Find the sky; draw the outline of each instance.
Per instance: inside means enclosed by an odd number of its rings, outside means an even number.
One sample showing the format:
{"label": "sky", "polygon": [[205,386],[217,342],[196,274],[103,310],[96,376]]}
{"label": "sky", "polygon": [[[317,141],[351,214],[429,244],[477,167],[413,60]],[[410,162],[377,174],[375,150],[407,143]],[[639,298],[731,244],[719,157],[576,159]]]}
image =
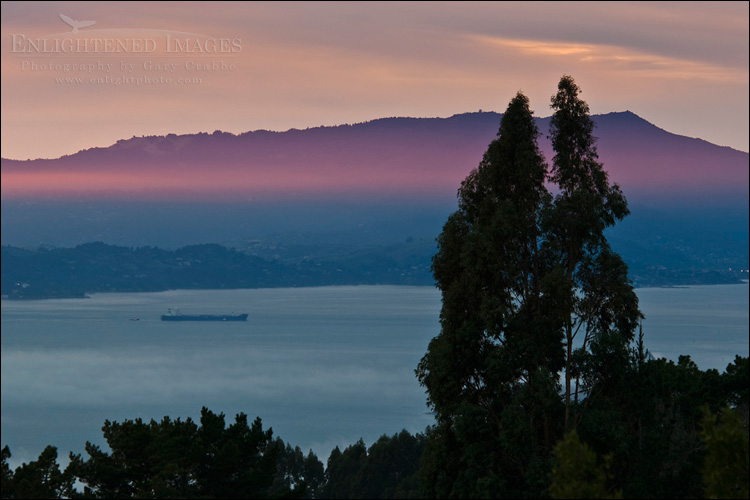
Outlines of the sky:
{"label": "sky", "polygon": [[[549,101],[562,74],[573,75],[594,114],[629,110],[665,130],[748,152],[749,135],[748,2],[180,2],[3,2],[0,29],[2,44],[2,157],[16,159],[52,158],[138,136],[224,131],[236,133],[262,129],[279,131],[366,121],[389,116],[442,117],[478,110],[501,112],[519,89],[528,96],[537,117],[550,116]],[[60,15],[70,20],[95,22],[73,29]]]}

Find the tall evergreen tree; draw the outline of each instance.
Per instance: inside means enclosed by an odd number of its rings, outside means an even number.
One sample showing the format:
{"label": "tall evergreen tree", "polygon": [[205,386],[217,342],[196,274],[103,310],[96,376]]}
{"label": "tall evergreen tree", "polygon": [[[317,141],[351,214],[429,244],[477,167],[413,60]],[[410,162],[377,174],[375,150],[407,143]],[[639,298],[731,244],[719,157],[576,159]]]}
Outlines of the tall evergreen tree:
{"label": "tall evergreen tree", "polygon": [[550,197],[544,185],[546,166],[537,145],[538,131],[525,95],[519,92],[509,105],[502,119],[498,136],[490,145],[478,167],[464,180],[459,191],[459,209],[449,217],[438,240],[438,251],[433,260],[433,270],[438,288],[442,291],[441,332],[431,343],[417,370],[418,379],[426,388],[439,419],[452,417],[460,403],[469,402],[483,408],[498,420],[498,391],[510,391],[524,374],[549,364],[548,360],[562,359],[555,351],[556,340],[554,335],[532,345],[524,338],[535,318],[541,317],[539,268],[543,265],[538,257],[540,213]]}
{"label": "tall evergreen tree", "polygon": [[[520,91],[510,103],[502,119],[497,138],[489,146],[479,166],[463,181],[458,194],[458,210],[449,217],[438,240],[438,251],[433,260],[433,273],[443,296],[440,333],[431,342],[416,371],[436,415],[437,425],[430,433],[423,470],[430,496],[486,496],[543,493],[553,445],[571,425],[570,408],[574,406],[579,420],[586,405],[577,405],[580,388],[584,395],[600,395],[628,364],[628,348],[642,314],[624,262],[609,246],[603,231],[628,214],[627,201],[617,185],[611,185],[598,157],[588,105],[579,98],[580,90],[571,77],[563,76],[552,99],[551,139],[555,154],[550,175],[537,145],[538,132],[526,97]],[[544,185],[547,179],[559,186],[554,200]],[[564,399],[559,397],[559,372],[565,371]],[[450,463],[453,471],[442,470],[440,463]]]}
{"label": "tall evergreen tree", "polygon": [[611,250],[603,231],[629,214],[626,200],[618,185],[610,185],[607,174],[598,158],[593,121],[589,114],[589,105],[579,97],[580,90],[572,77],[565,75],[560,80],[557,93],[552,97],[551,107],[554,111],[550,126],[552,146],[555,153],[550,177],[560,188],[545,224],[548,237],[546,248],[560,267],[563,279],[560,283],[560,295],[565,297],[566,305],[563,319],[565,338],[565,428],[571,425],[569,413],[573,395],[572,380],[576,378],[575,400],[578,400],[578,380],[582,363],[590,352],[591,344],[615,331],[625,346],[632,341],[638,322],[642,316],[638,308],[638,300],[627,274],[627,267],[619,256]]}
{"label": "tall evergreen tree", "polygon": [[[543,239],[540,230],[542,217],[552,199],[545,187],[546,165],[537,145],[538,132],[527,97],[519,92],[511,102],[503,116],[497,138],[489,146],[480,164],[463,182],[459,191],[459,209],[449,217],[438,240],[438,252],[433,260],[433,272],[443,296],[440,334],[432,340],[416,371],[420,383],[426,388],[430,404],[436,412],[438,427],[431,435],[450,443],[451,453],[458,453],[459,473],[447,483],[444,477],[432,482],[443,490],[431,492],[437,496],[484,496],[503,487],[509,494],[522,483],[537,444],[551,448],[557,386],[557,372],[563,367],[562,329],[559,298],[555,293],[559,288],[549,288],[547,276],[550,266],[539,251]],[[528,443],[517,443],[518,435],[530,438]],[[439,466],[441,459],[435,458],[430,462]],[[443,450],[447,447],[433,446],[430,450]],[[527,456],[519,462],[518,451]],[[507,484],[505,474],[514,477]],[[518,424],[524,428],[519,435]]]}

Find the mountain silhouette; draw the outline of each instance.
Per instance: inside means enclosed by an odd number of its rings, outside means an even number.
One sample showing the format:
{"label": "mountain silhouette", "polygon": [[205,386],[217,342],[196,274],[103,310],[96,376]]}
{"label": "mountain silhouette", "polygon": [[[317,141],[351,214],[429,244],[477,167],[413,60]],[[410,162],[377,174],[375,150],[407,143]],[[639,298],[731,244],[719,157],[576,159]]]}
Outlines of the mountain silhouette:
{"label": "mountain silhouette", "polygon": [[[54,179],[76,178],[68,184],[46,185],[45,192],[60,195],[106,192],[127,199],[131,196],[157,198],[181,191],[198,197],[267,196],[345,196],[349,195],[454,196],[462,179],[478,164],[489,142],[496,136],[502,114],[492,112],[472,112],[444,118],[383,118],[361,123],[278,132],[260,130],[237,134],[222,132],[158,136],[133,137],[103,148],[92,148],[55,159],[2,160],[3,196],[18,197],[34,193],[34,183],[24,177],[55,173]],[[741,199],[748,198],[748,153],[668,132],[627,111],[593,116],[600,158],[612,181],[621,185],[627,197]],[[538,118],[540,147],[549,163],[553,155],[548,136],[550,118]]]}

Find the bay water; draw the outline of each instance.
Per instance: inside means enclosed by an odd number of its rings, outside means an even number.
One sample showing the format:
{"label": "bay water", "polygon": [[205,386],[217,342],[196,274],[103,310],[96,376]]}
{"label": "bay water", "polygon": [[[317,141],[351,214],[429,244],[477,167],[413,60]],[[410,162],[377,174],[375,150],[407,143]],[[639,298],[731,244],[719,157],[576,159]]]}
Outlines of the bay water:
{"label": "bay water", "polygon": [[[1,359],[2,380],[2,445],[11,447],[11,467],[36,459],[46,445],[58,446],[60,463],[67,463],[67,452],[82,453],[86,441],[106,447],[101,431],[104,420],[190,418],[199,421],[201,406],[225,415],[228,426],[241,411],[252,420],[257,416],[285,442],[316,454],[324,464],[334,446],[342,449],[362,438],[368,446],[384,434],[391,435],[401,431],[420,432],[435,421],[413,372],[432,338],[439,332],[440,292],[432,287],[374,286],[236,290],[178,290],[154,293],[96,294],[86,299],[60,299],[36,301],[2,301]],[[748,284],[638,289],[646,344],[653,356],[676,360],[680,354],[689,354],[701,369],[715,368],[721,371],[739,355],[748,356]],[[161,322],[159,316],[175,306],[184,313],[249,314],[248,322]]]}

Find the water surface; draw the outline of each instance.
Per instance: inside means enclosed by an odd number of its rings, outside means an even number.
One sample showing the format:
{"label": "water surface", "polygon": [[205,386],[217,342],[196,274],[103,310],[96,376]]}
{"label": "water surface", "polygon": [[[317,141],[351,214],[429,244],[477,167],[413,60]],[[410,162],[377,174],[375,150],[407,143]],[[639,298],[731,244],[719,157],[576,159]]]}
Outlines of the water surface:
{"label": "water surface", "polygon": [[[434,422],[413,372],[431,338],[439,332],[440,292],[431,287],[360,286],[213,291],[180,290],[156,293],[97,294],[88,299],[65,299],[38,301],[2,301],[2,444],[12,448],[11,466],[36,459],[46,444],[56,445],[63,457],[70,450],[81,454],[86,440],[104,446],[100,428],[105,420],[180,418],[199,418],[201,406],[226,414],[228,424],[239,411],[260,418],[288,443],[315,452],[324,463],[334,446],[345,447],[362,438],[368,446],[383,434],[391,435],[405,429],[414,434]],[[748,357],[748,285],[637,289],[646,318],[643,324],[647,346],[654,355],[676,360],[680,354],[690,354],[701,369],[716,368],[722,371],[737,353]],[[160,322],[160,316],[170,307],[179,307],[183,313],[249,313],[248,322]]]}

